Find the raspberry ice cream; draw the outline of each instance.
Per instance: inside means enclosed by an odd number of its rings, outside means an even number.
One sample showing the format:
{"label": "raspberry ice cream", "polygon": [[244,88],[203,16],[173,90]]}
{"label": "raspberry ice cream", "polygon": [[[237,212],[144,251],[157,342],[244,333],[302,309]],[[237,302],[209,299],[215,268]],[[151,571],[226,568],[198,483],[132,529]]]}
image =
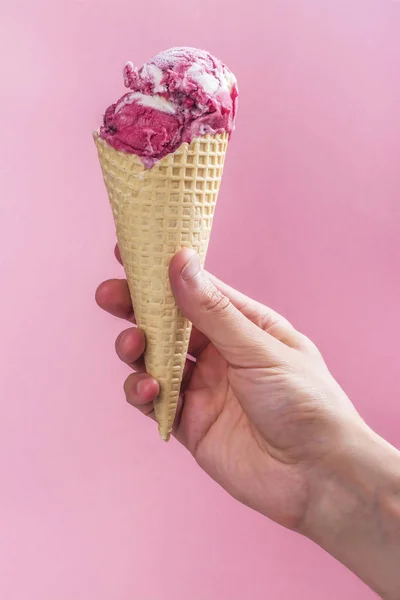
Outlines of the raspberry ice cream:
{"label": "raspberry ice cream", "polygon": [[100,137],[117,150],[138,155],[148,169],[159,160],[168,154],[174,152],[184,141],[189,143],[196,137],[226,132],[230,135],[233,132],[238,100],[238,89],[235,77],[223,63],[205,51],[183,47],[168,50],[157,55],[137,70],[129,61],[124,68],[124,77],[125,85],[130,91],[121,97],[119,101],[107,108],[100,131]]}

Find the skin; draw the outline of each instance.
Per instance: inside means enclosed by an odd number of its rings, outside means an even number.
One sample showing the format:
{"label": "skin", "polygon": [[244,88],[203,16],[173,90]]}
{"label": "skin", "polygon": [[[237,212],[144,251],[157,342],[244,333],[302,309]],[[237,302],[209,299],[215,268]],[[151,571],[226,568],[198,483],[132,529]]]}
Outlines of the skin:
{"label": "skin", "polygon": [[[369,429],[329,371],[317,347],[275,311],[245,296],[202,270],[197,256],[193,251],[184,249],[173,258],[170,267],[170,282],[177,304],[194,325],[189,350],[195,360],[187,359],[181,392],[181,398],[173,434],[192,454],[202,469],[238,500],[284,526],[309,537],[347,566],[383,597],[392,600],[400,597],[400,453]],[[158,393],[158,383],[145,372],[143,357],[145,338],[141,329],[130,327],[117,338],[116,347],[117,355],[134,369],[124,385],[127,401],[154,420],[153,401]],[[134,322],[134,314],[126,280],[109,280],[100,285],[96,293],[96,300],[100,307],[114,315]]]}

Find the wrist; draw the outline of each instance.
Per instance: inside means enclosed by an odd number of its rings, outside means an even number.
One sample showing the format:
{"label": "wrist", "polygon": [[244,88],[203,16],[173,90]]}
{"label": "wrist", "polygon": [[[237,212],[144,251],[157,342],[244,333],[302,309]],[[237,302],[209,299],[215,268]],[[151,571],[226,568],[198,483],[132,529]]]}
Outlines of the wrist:
{"label": "wrist", "polygon": [[314,541],[348,567],[385,598],[400,598],[400,453],[360,421],[346,425],[343,429],[334,455],[328,457],[316,474],[315,483],[311,482],[309,508],[301,529],[302,533]]}

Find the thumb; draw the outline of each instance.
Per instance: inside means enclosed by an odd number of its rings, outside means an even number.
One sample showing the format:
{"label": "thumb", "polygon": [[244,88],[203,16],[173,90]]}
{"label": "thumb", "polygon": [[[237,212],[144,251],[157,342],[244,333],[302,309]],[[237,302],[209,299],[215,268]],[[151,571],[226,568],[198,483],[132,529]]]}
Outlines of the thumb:
{"label": "thumb", "polygon": [[193,324],[200,331],[210,340],[221,354],[232,366],[241,367],[266,367],[274,365],[279,362],[280,342],[258,327],[242,314],[231,302],[213,283],[207,273],[202,270],[198,254],[189,249],[183,249],[171,260],[169,272],[172,291],[178,306],[183,313]]}

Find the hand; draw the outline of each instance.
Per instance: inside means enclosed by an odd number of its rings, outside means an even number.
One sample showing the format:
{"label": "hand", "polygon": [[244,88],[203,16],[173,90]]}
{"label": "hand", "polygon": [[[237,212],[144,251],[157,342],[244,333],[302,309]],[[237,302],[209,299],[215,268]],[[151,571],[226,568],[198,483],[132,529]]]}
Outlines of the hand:
{"label": "hand", "polygon": [[[203,469],[237,499],[283,525],[309,537],[348,567],[387,600],[400,600],[400,453],[369,429],[332,376],[314,344],[277,313],[240,293],[201,270],[198,258],[192,251],[182,250],[170,263],[170,282],[177,304],[194,325],[189,350],[195,361],[187,359],[174,435],[192,454]],[[124,383],[127,400],[145,414],[154,418],[153,401],[158,393],[158,383],[145,372],[143,357],[145,338],[138,328],[130,328],[117,337],[116,348],[119,357],[135,370]],[[113,315],[135,321],[126,280],[110,280],[100,285],[96,294],[98,304]]]}
{"label": "hand", "polygon": [[[237,499],[289,528],[299,529],[309,504],[313,476],[320,471],[317,467],[333,453],[352,422],[362,422],[349,400],[332,377],[315,345],[274,311],[245,296],[202,271],[197,256],[191,251],[183,250],[172,261],[170,269],[171,286],[179,307],[194,324],[189,351],[196,361],[187,360],[182,387],[182,397],[174,429],[175,437],[189,449],[201,467]],[[145,414],[155,418],[152,403],[158,392],[158,383],[145,373],[143,358],[145,343],[144,334],[136,327],[121,333],[116,342],[117,355],[136,371],[127,378],[125,389],[127,400]],[[96,298],[101,307],[115,315],[133,321],[133,311],[126,281],[110,280],[98,287]]]}

